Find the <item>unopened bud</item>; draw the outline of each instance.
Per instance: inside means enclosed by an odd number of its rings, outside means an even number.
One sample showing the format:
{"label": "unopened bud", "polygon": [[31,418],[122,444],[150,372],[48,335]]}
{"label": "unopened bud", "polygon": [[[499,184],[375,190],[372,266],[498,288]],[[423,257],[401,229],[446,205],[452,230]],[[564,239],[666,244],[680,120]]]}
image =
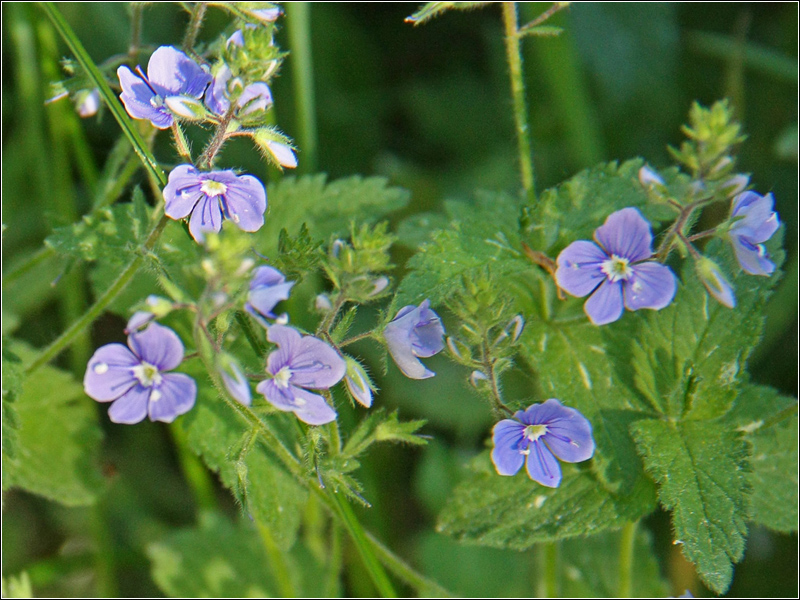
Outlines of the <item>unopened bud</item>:
{"label": "unopened bud", "polygon": [[718,265],[712,260],[705,257],[702,257],[696,261],[696,271],[701,281],[706,289],[715,299],[728,308],[735,308],[736,302],[733,288],[722,273]]}
{"label": "unopened bud", "polygon": [[80,117],[85,118],[91,117],[98,112],[100,105],[100,95],[98,89],[94,89],[90,90],[81,90],[75,94],[75,103],[76,109]]}
{"label": "unopened bud", "polygon": [[164,101],[171,112],[178,116],[191,121],[203,120],[206,116],[206,110],[203,104],[197,99],[186,96],[168,96]]}
{"label": "unopened bud", "polygon": [[638,173],[638,177],[641,184],[645,187],[649,187],[652,185],[657,185],[664,186],[665,184],[664,180],[654,170],[647,166],[642,166]]}
{"label": "unopened bud", "polygon": [[221,377],[225,387],[231,396],[240,403],[247,406],[251,405],[251,392],[249,384],[237,360],[227,353],[221,353],[217,359],[217,370]]}
{"label": "unopened bud", "polygon": [[373,297],[379,294],[387,288],[389,284],[389,280],[386,276],[382,276],[377,278],[372,282],[373,288],[369,294],[369,297]]}
{"label": "unopened bud", "polygon": [[476,370],[471,373],[470,378],[470,382],[473,387],[478,388],[480,382],[488,380],[488,376],[480,371]]}
{"label": "unopened bud", "polygon": [[363,406],[368,408],[372,405],[373,399],[373,386],[364,368],[353,358],[347,356],[345,357],[347,368],[345,379],[345,383],[348,390],[356,401]]}
{"label": "unopened bud", "polygon": [[721,187],[726,196],[732,197],[744,191],[750,183],[748,175],[740,174],[730,178],[730,179],[723,183]]}
{"label": "unopened bud", "polygon": [[318,312],[325,313],[330,312],[333,308],[332,302],[331,302],[329,297],[325,294],[318,294],[315,299],[315,308]]}

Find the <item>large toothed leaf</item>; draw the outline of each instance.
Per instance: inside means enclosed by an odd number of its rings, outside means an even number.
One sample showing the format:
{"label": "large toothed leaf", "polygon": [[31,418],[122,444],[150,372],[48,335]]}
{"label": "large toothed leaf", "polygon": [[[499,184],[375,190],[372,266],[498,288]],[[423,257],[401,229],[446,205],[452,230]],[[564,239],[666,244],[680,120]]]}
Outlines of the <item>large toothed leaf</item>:
{"label": "large toothed leaf", "polygon": [[526,549],[540,542],[585,535],[618,528],[651,512],[655,507],[654,487],[645,479],[641,479],[628,494],[617,496],[608,491],[586,472],[580,472],[575,466],[562,464],[564,476],[560,487],[555,489],[546,488],[532,481],[523,471],[512,477],[497,475],[486,452],[473,463],[475,473],[459,484],[439,517],[438,530],[465,542],[501,548]]}
{"label": "large toothed leaf", "polygon": [[725,593],[733,577],[733,564],[743,557],[750,508],[748,495],[749,487],[746,474],[748,448],[740,434],[721,423],[708,421],[680,422],[656,420],[643,420],[632,424],[632,431],[643,457],[646,469],[657,481],[659,501],[663,507],[671,512],[674,536],[687,558],[695,564],[703,581],[717,593]]}

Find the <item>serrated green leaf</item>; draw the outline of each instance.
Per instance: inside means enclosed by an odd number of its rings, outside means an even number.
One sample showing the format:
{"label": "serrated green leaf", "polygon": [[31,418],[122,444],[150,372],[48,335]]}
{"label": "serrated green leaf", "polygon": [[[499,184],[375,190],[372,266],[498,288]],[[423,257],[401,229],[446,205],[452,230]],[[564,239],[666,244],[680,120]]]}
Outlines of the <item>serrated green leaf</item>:
{"label": "serrated green leaf", "polygon": [[[611,213],[626,207],[636,207],[654,227],[676,216],[675,211],[665,204],[651,202],[644,187],[638,180],[638,171],[644,164],[641,159],[632,159],[619,166],[617,162],[604,163],[583,171],[556,187],[542,193],[536,205],[528,210],[524,235],[529,246],[535,250],[546,252],[554,256],[571,242],[582,239],[592,239],[594,230],[601,225]],[[684,176],[679,176],[675,170],[668,170],[662,174],[668,187],[679,186]]]}
{"label": "serrated green leaf", "polygon": [[483,192],[478,194],[474,202],[447,202],[446,209],[451,222],[447,228],[434,233],[432,241],[422,246],[419,252],[406,265],[412,270],[399,285],[390,313],[394,314],[400,307],[410,304],[418,304],[427,297],[435,307],[460,285],[462,277],[469,277],[471,273],[485,270],[487,266],[498,280],[515,276],[531,268],[531,263],[521,256],[519,240],[519,201],[507,195]]}
{"label": "serrated green leaf", "polygon": [[386,441],[422,445],[426,444],[426,440],[415,433],[426,424],[426,420],[416,420],[404,422],[399,421],[397,410],[387,415],[382,409],[373,412],[361,422],[348,439],[343,451],[345,455],[356,457],[364,452],[372,443]]}
{"label": "serrated green leaf", "polygon": [[[4,341],[4,345],[2,349],[2,455],[3,465],[8,460],[13,460],[17,454],[18,441],[17,432],[19,425],[19,419],[14,404],[22,391],[23,375],[21,359],[8,349]],[[5,482],[6,474],[4,469],[3,474],[3,490],[7,487]]]}
{"label": "serrated green leaf", "polygon": [[703,421],[675,422],[656,420],[641,420],[630,426],[647,468],[658,484],[659,501],[665,509],[671,511],[673,527],[676,543],[680,543],[684,555],[695,564],[702,579],[710,588],[720,594],[726,591],[733,577],[733,563],[741,560],[744,552],[749,512],[748,485],[746,476],[748,448],[740,435],[720,422]]}
{"label": "serrated green leaf", "polygon": [[[70,374],[51,366],[45,366],[35,375],[25,380],[21,393],[14,404],[18,418],[16,457],[14,461],[3,460],[4,486],[15,486],[69,506],[81,506],[93,503],[103,484],[97,460],[102,434],[97,422],[94,402],[86,396],[81,385]],[[11,348],[23,361],[30,360],[36,355],[35,351],[18,342]]]}
{"label": "serrated green leaf", "polygon": [[753,514],[752,520],[777,531],[786,532],[797,531],[798,517],[798,430],[797,399],[781,395],[774,389],[766,386],[746,385],[738,395],[734,407],[725,419],[733,427],[742,432],[753,447],[750,462],[751,471],[747,475],[752,493]]}
{"label": "serrated green leaf", "polygon": [[235,525],[216,515],[207,514],[202,516],[199,527],[175,532],[160,542],[151,544],[147,549],[153,579],[164,593],[172,597],[274,597],[280,595],[268,568],[269,560],[253,524],[241,522]]}
{"label": "serrated green leaf", "polygon": [[[585,538],[566,540],[560,546],[560,597],[581,598],[611,598],[619,596],[619,563],[621,532],[607,532]],[[669,596],[670,586],[661,578],[659,566],[654,553],[651,536],[648,531],[638,530],[634,541],[632,577],[632,598],[656,598]]]}
{"label": "serrated green leaf", "polygon": [[2,577],[2,598],[34,598],[30,578],[27,572],[23,571],[17,576]]}
{"label": "serrated green leaf", "polygon": [[438,530],[465,542],[501,548],[526,549],[537,543],[596,533],[606,530],[617,529],[650,513],[655,507],[655,493],[652,483],[642,478],[628,494],[617,496],[608,491],[586,472],[579,472],[574,466],[562,464],[564,474],[560,488],[552,489],[541,486],[531,480],[522,472],[513,477],[505,477],[497,474],[490,462],[488,453],[484,453],[474,462],[477,472],[459,485],[439,518]]}
{"label": "serrated green leaf", "polygon": [[416,25],[422,24],[449,10],[472,10],[490,4],[489,2],[428,2],[410,16],[406,18],[406,22],[414,23]]}
{"label": "serrated green leaf", "polygon": [[99,258],[121,264],[128,262],[132,252],[143,243],[149,230],[150,218],[150,210],[139,187],[136,187],[132,195],[133,201],[99,209],[86,216],[79,222],[65,227],[57,228],[45,241],[46,245],[56,250],[59,254],[66,255],[86,261],[95,261]]}
{"label": "serrated green leaf", "polygon": [[[216,394],[212,387],[200,391],[197,406],[178,422],[186,430],[190,447],[200,455],[209,468],[218,473],[223,484],[235,492],[244,493],[245,507],[252,515],[255,520],[269,527],[276,542],[283,549],[291,548],[295,541],[301,518],[301,513],[307,498],[307,492],[278,462],[266,449],[256,443],[244,458],[244,474],[237,469],[237,462],[241,448],[241,440],[248,431],[248,427]],[[274,415],[279,419],[283,415]]]}
{"label": "serrated green leaf", "polygon": [[264,227],[254,235],[254,247],[264,254],[271,255],[276,252],[280,231],[285,228],[291,236],[305,223],[313,240],[325,240],[333,235],[347,236],[351,222],[364,223],[374,223],[389,213],[404,207],[408,203],[409,193],[403,189],[389,186],[386,178],[353,176],[326,183],[326,175],[320,175],[298,177],[288,177],[268,187],[269,210]]}
{"label": "serrated green leaf", "polygon": [[[704,419],[719,417],[730,408],[743,377],[747,358],[760,338],[764,322],[763,310],[772,288],[781,275],[777,272],[771,277],[753,277],[740,270],[721,241],[717,240],[707,247],[706,254],[712,256],[730,273],[738,273],[730,279],[736,288],[737,306],[732,310],[711,298],[696,276],[691,261],[686,261],[682,273],[683,282],[672,305],[660,311],[641,311],[634,317],[641,322],[639,344],[635,346],[633,362],[637,386],[656,410],[675,418]],[[779,239],[771,242],[777,266],[782,262]]]}

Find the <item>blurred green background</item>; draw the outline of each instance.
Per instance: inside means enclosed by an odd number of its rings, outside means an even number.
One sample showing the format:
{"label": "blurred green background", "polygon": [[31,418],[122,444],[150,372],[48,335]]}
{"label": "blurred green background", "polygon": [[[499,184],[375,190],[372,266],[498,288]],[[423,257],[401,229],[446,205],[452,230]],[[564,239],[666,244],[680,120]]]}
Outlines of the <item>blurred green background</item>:
{"label": "blurred green background", "polygon": [[[753,379],[797,396],[797,241],[798,213],[797,4],[578,4],[555,18],[567,31],[558,38],[523,41],[537,185],[542,190],[597,162],[641,156],[657,169],[671,163],[665,145],[681,143],[680,127],[693,100],[709,105],[721,97],[730,98],[749,137],[740,151],[739,170],[749,173],[758,192],[772,192],[786,232],[787,274],[768,306],[766,336],[748,366]],[[412,3],[312,4],[313,68],[319,134],[318,165],[333,178],[357,173],[382,175],[412,192],[412,203],[392,224],[421,211],[439,211],[445,199],[469,198],[475,189],[517,189],[516,143],[498,7],[448,14],[418,28],[402,22],[419,5]],[[166,427],[149,423],[128,427],[109,425],[103,406],[94,406],[105,429],[102,461],[109,488],[103,502],[89,509],[69,509],[15,490],[3,495],[3,576],[29,571],[37,595],[74,596],[113,590],[123,596],[158,596],[143,547],[172,529],[194,523],[195,508]],[[368,528],[408,560],[456,594],[493,596],[533,594],[530,555],[460,546],[434,532],[435,518],[469,457],[481,448],[492,424],[490,414],[466,384],[465,373],[438,356],[429,362],[438,377],[421,383],[393,376],[380,381],[379,405],[400,408],[402,417],[429,419],[424,432],[434,437],[427,449],[379,448],[359,473],[374,509],[358,511]],[[3,272],[34,254],[54,227],[76,221],[91,205],[90,191],[120,131],[109,114],[81,121],[67,100],[46,106],[50,82],[61,77],[57,61],[68,52],[36,5],[3,3]],[[54,339],[90,299],[85,270],[56,259],[43,262],[3,294],[3,330],[40,348]],[[731,596],[795,596],[797,588],[797,537],[751,530],[745,560],[737,568]],[[128,49],[129,19],[124,3],[77,3],[58,5],[96,62]],[[144,10],[143,44],[178,44],[188,17],[176,3],[153,3]],[[677,587],[698,586],[670,539],[668,518],[658,513],[646,522],[654,533],[663,571]],[[101,344],[120,339],[123,320],[108,314],[95,324],[91,338],[58,360],[81,379],[87,354]],[[277,124],[289,135],[297,136],[291,54],[274,88]],[[222,165],[242,168],[265,179],[275,178],[248,144],[232,144],[224,150]],[[347,555],[346,591],[353,595],[372,593],[355,555]],[[113,573],[97,573],[93,548],[104,535],[115,550]],[[229,24],[225,13],[211,9],[200,39],[212,41]],[[165,134],[157,141],[155,155],[169,165],[176,160]],[[530,3],[520,6],[522,23],[544,10],[549,4]],[[354,422],[364,413],[344,407],[341,419]],[[398,247],[395,258],[400,265],[414,249]],[[232,515],[237,510],[222,488],[218,494]],[[512,384],[524,396],[525,376],[517,376]],[[291,51],[285,30],[280,32],[279,45]]]}

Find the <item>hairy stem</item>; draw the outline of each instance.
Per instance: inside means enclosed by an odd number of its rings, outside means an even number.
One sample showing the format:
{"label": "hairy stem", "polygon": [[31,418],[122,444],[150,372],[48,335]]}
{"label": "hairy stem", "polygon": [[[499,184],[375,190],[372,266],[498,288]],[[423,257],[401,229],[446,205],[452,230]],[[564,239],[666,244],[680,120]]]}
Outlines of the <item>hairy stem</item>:
{"label": "hairy stem", "polygon": [[194,48],[198,34],[200,32],[207,7],[205,2],[197,2],[192,10],[189,23],[182,43],[182,47],[185,52],[195,55]]}
{"label": "hairy stem", "polygon": [[535,185],[533,169],[533,157],[531,145],[522,66],[522,59],[518,26],[516,2],[503,2],[502,10],[505,33],[505,45],[511,83],[520,166],[520,174],[523,191],[532,202],[536,201]]}

